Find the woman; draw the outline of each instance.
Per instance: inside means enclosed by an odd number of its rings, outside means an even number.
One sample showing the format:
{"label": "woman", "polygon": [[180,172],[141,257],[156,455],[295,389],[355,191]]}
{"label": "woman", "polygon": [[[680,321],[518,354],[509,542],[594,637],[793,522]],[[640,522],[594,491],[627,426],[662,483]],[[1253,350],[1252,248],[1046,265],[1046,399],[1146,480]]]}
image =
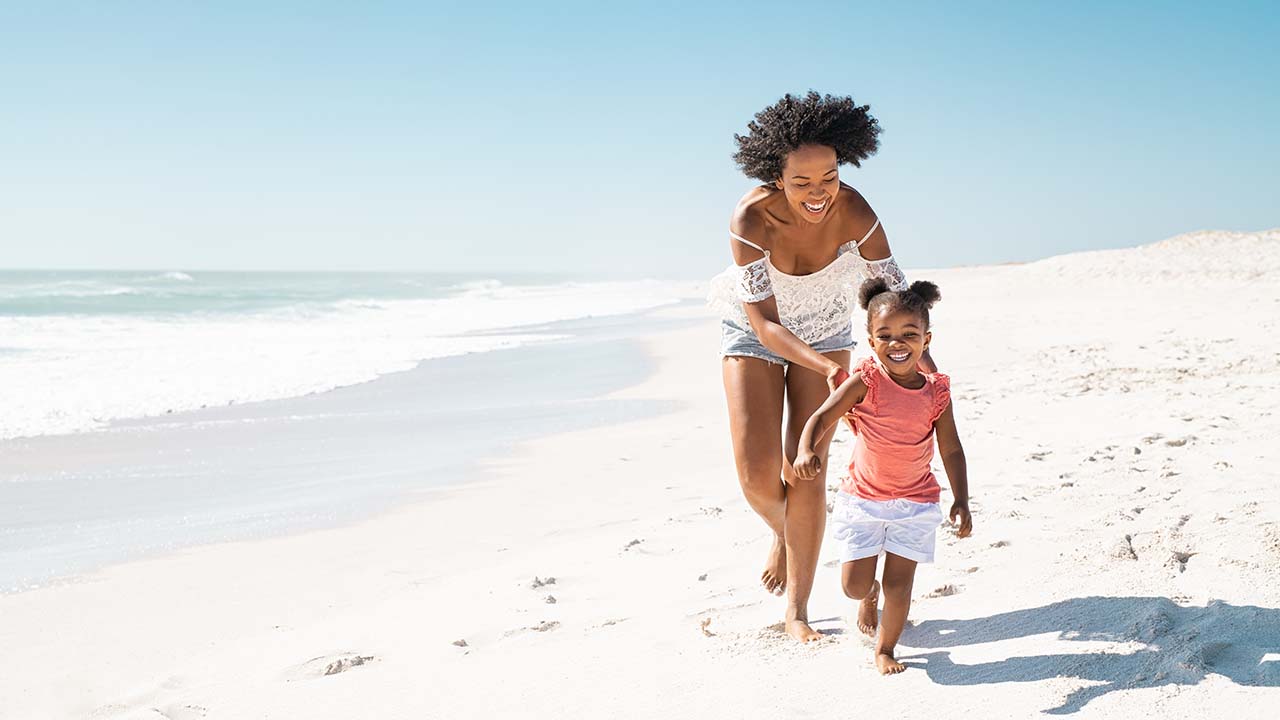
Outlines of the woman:
{"label": "woman", "polygon": [[[747,192],[739,202],[730,224],[730,244],[734,264],[712,282],[712,299],[722,308],[723,374],[737,472],[746,500],[775,534],[761,579],[767,591],[787,596],[785,630],[805,643],[822,637],[808,625],[807,608],[826,519],[825,481],[830,435],[815,448],[824,469],[812,479],[799,481],[791,468],[805,421],[847,376],[851,350],[856,343],[851,324],[856,288],[868,277],[885,277],[893,289],[906,289],[905,278],[892,257],[884,229],[874,211],[857,191],[839,181],[840,164],[858,165],[878,149],[878,122],[848,97],[822,96],[812,91],[802,98],[788,95],[756,115],[747,135],[734,135],[739,148],[734,159],[746,175],[766,183]],[[921,363],[930,372],[936,370],[927,355]]]}

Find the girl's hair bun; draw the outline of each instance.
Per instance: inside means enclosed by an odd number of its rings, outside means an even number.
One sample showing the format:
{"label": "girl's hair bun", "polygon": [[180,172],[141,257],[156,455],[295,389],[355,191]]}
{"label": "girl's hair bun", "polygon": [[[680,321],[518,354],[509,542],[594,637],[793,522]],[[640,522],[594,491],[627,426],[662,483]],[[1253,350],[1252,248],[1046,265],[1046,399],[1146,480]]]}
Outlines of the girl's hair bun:
{"label": "girl's hair bun", "polygon": [[873,278],[865,281],[861,286],[859,290],[859,304],[864,309],[868,309],[871,301],[875,296],[890,290],[888,282],[883,278]]}
{"label": "girl's hair bun", "polygon": [[906,291],[906,292],[917,297],[923,306],[931,309],[934,304],[941,300],[941,294],[937,285],[928,281],[914,281]]}
{"label": "girl's hair bun", "polygon": [[918,314],[922,319],[926,329],[929,325],[929,309],[942,298],[938,285],[928,281],[915,281],[905,290],[894,292],[884,278],[873,278],[864,282],[859,290],[859,302],[868,313],[868,329],[870,329],[871,317],[878,313],[903,310]]}

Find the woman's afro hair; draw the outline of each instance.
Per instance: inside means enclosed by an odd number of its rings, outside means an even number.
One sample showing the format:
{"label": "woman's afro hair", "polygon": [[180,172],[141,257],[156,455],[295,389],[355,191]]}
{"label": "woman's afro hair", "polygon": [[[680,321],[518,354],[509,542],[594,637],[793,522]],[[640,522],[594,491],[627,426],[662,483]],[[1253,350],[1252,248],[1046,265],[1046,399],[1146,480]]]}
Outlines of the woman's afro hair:
{"label": "woman's afro hair", "polygon": [[862,161],[877,151],[881,129],[877,120],[868,113],[869,105],[856,105],[851,97],[838,97],[810,91],[803,98],[787,94],[779,101],[756,114],[754,120],[748,124],[748,134],[733,136],[739,148],[733,158],[745,175],[767,183],[773,182],[781,178],[786,155],[802,146],[812,144],[833,147],[839,164],[849,163],[858,168]]}
{"label": "woman's afro hair", "polygon": [[870,329],[871,318],[881,312],[909,311],[922,317],[924,327],[927,331],[930,323],[929,311],[935,303],[941,300],[941,293],[936,284],[926,281],[914,281],[907,290],[892,291],[884,278],[876,278],[865,281],[859,290],[859,303],[868,312],[868,329]]}

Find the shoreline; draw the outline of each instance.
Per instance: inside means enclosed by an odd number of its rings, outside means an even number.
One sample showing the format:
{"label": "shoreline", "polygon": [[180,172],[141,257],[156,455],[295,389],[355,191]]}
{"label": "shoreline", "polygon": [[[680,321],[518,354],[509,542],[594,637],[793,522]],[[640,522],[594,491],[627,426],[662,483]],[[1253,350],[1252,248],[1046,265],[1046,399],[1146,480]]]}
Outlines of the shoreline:
{"label": "shoreline", "polygon": [[[648,311],[629,315],[548,324],[535,329],[559,339],[520,348],[424,361],[412,370],[389,373],[371,381],[304,396],[117,421],[102,430],[0,442],[6,461],[0,492],[0,592],[24,592],[43,585],[75,582],[75,575],[112,564],[207,543],[260,539],[349,523],[382,512],[436,486],[466,483],[482,472],[467,456],[484,451],[510,452],[518,442],[588,424],[613,423],[662,411],[661,407],[606,401],[608,393],[641,380],[654,369],[629,336],[661,331],[671,320]],[[484,412],[521,415],[537,422],[499,423],[492,441],[477,437],[485,432]],[[519,375],[544,378],[532,385]]]}

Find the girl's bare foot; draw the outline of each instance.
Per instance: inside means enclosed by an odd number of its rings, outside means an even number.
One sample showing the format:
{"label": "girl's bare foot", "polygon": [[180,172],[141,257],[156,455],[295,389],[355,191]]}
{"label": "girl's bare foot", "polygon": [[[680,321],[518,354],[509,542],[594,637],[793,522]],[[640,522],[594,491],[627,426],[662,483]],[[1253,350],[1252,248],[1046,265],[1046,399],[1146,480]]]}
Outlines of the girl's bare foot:
{"label": "girl's bare foot", "polygon": [[805,643],[820,640],[824,637],[822,634],[812,629],[805,620],[787,620],[784,624],[784,628],[787,634],[800,641]]}
{"label": "girl's bare foot", "polygon": [[878,651],[875,656],[875,663],[877,668],[882,675],[887,675],[901,673],[906,669],[906,666],[896,660],[890,653],[882,651]]}
{"label": "girl's bare foot", "polygon": [[776,595],[781,595],[785,591],[787,575],[786,566],[786,548],[783,536],[776,534],[773,546],[769,553],[766,566],[761,577],[762,583],[767,591]]}
{"label": "girl's bare foot", "polygon": [[873,580],[873,585],[867,596],[860,603],[857,618],[857,627],[863,633],[871,637],[875,636],[878,623],[878,614],[877,609],[880,591],[880,583]]}

